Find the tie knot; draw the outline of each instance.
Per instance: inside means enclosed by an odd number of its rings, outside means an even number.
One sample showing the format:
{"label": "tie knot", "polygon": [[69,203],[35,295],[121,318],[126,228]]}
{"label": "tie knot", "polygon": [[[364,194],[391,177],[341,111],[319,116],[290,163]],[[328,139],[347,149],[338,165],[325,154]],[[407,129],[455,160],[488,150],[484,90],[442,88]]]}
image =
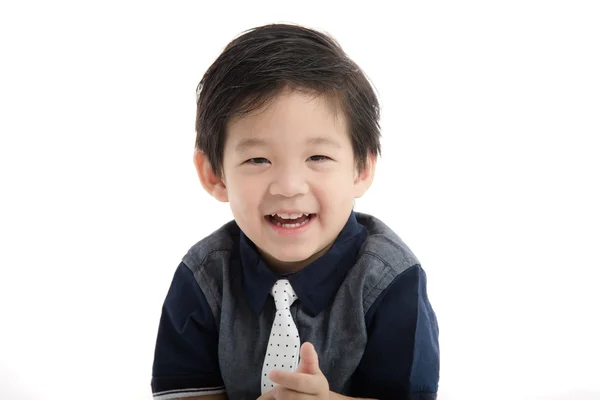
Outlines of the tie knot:
{"label": "tie knot", "polygon": [[297,299],[297,297],[291,285],[287,279],[281,279],[276,282],[271,291],[271,294],[274,298],[277,311],[278,310],[283,310],[289,308],[293,302]]}

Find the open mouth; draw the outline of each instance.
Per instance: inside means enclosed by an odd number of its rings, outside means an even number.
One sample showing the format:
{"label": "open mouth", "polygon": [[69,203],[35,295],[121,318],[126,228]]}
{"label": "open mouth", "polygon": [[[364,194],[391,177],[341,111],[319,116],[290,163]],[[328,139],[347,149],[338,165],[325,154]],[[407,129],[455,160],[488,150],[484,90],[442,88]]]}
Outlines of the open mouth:
{"label": "open mouth", "polygon": [[279,227],[291,229],[300,227],[306,224],[312,220],[317,214],[305,213],[303,214],[288,214],[284,215],[274,214],[265,216],[265,219],[270,223]]}

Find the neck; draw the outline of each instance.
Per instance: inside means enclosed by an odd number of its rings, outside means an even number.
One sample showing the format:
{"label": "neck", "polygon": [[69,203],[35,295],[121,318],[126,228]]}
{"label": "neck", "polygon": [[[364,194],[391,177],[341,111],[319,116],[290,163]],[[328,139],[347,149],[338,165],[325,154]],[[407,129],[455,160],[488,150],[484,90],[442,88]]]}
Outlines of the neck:
{"label": "neck", "polygon": [[278,274],[286,274],[298,272],[311,263],[323,255],[333,246],[333,242],[325,247],[308,258],[304,260],[288,262],[279,260],[275,258],[269,254],[259,250],[266,263],[272,271]]}

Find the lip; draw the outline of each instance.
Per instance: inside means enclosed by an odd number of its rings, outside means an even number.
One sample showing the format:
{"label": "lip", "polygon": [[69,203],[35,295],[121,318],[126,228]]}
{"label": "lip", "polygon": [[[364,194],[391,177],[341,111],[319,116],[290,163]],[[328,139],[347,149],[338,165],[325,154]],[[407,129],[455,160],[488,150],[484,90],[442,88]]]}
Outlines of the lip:
{"label": "lip", "polygon": [[[310,215],[309,221],[302,225],[298,227],[289,228],[277,225],[272,222],[270,218],[270,214],[263,216],[266,223],[277,235],[284,236],[294,236],[299,235],[307,231],[318,217],[318,214],[314,213],[304,213]],[[288,214],[297,213],[302,213],[299,211],[294,211],[286,210],[284,211],[278,211],[278,213],[284,213]]]}
{"label": "lip", "polygon": [[278,210],[274,212],[268,214],[266,215],[281,214],[300,214],[298,213],[305,214],[316,214],[314,213],[304,211],[287,209],[281,209],[283,210]]}

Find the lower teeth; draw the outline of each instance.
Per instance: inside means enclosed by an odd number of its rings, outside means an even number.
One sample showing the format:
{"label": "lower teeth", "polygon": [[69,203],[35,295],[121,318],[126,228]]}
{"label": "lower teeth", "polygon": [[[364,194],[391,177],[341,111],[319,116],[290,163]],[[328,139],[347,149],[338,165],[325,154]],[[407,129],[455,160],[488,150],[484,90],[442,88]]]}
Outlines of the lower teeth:
{"label": "lower teeth", "polygon": [[272,220],[273,223],[278,226],[286,228],[295,228],[303,225],[307,223],[311,218],[309,217],[303,221],[299,223],[289,224],[283,224],[280,222],[273,219]]}

